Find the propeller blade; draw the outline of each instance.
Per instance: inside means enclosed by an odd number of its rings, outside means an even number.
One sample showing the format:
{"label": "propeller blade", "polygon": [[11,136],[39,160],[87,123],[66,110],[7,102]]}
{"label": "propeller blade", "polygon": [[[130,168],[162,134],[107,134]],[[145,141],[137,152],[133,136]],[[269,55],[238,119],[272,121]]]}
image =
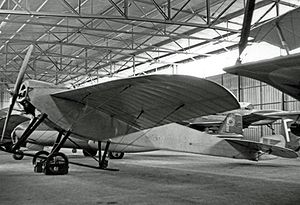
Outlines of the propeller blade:
{"label": "propeller blade", "polygon": [[10,117],[13,110],[14,105],[18,96],[18,92],[19,90],[24,77],[27,66],[28,63],[33,49],[33,45],[30,45],[28,49],[19,72],[14,88],[12,95],[12,98],[11,103],[8,110],[3,128],[2,132],[1,141],[2,142],[4,138],[6,130],[9,120]]}
{"label": "propeller blade", "polygon": [[30,45],[28,49],[24,59],[18,75],[14,88],[14,95],[17,95],[23,80],[27,66],[28,63],[33,49],[33,45]]}

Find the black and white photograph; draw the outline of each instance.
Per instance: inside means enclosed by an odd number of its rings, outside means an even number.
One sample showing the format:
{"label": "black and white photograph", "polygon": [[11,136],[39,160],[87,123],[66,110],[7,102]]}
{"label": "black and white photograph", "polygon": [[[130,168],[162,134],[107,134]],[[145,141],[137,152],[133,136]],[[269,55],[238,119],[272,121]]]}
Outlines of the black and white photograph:
{"label": "black and white photograph", "polygon": [[300,202],[300,0],[0,0],[0,205],[63,205],[67,204],[106,205],[295,205]]}

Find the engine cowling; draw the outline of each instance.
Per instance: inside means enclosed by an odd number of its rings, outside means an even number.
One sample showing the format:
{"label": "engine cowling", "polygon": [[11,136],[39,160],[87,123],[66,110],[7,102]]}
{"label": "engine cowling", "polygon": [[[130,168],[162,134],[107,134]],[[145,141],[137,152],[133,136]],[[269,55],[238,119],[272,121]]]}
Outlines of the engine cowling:
{"label": "engine cowling", "polygon": [[64,90],[67,90],[68,88],[55,85],[51,83],[44,82],[35,80],[27,80],[22,83],[18,92],[17,101],[18,102],[23,106],[26,113],[34,115],[35,109],[35,104],[34,99],[39,96],[45,95]]}

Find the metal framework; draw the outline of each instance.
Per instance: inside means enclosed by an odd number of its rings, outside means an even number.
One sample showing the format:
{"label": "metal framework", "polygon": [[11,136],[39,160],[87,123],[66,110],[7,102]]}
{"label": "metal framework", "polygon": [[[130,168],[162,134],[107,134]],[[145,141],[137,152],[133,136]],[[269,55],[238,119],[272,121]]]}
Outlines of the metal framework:
{"label": "metal framework", "polygon": [[[153,65],[157,69],[198,58],[212,55],[227,48],[232,48],[237,46],[241,29],[246,0],[4,0],[0,1],[0,77],[2,83],[13,83],[25,54],[25,49],[33,43],[35,49],[29,64],[27,78],[37,79],[59,84],[63,83],[78,85],[107,76],[119,75],[128,76],[147,72],[153,69]],[[299,1],[292,1],[256,0],[255,10],[260,10],[260,17],[252,25],[265,20],[268,13],[276,8],[278,13],[278,5],[292,9],[299,6]]]}

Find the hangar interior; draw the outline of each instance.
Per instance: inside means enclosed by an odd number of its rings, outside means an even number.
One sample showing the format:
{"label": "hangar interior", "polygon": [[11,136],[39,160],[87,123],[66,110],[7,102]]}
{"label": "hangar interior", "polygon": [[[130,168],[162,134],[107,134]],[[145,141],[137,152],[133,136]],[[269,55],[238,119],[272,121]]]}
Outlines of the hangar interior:
{"label": "hangar interior", "polygon": [[[34,45],[34,51],[29,62],[25,78],[41,80],[57,84],[64,84],[74,88],[111,79],[142,75],[158,72],[175,73],[180,65],[239,49],[238,48],[247,0],[0,0],[0,67],[0,108],[8,106],[10,94],[6,90],[12,88],[16,79],[27,49],[29,45]],[[300,106],[296,100],[264,83],[244,77],[240,80],[235,76],[228,74],[221,74],[207,78],[223,85],[232,91],[240,101],[251,102],[257,109],[270,109],[299,110]],[[300,0],[256,0],[254,14],[251,25],[255,26],[269,19],[283,14],[300,6]],[[246,131],[258,137],[271,132],[268,128],[257,128]],[[204,72],[207,68],[199,66]],[[274,127],[279,130],[279,124]]]}

